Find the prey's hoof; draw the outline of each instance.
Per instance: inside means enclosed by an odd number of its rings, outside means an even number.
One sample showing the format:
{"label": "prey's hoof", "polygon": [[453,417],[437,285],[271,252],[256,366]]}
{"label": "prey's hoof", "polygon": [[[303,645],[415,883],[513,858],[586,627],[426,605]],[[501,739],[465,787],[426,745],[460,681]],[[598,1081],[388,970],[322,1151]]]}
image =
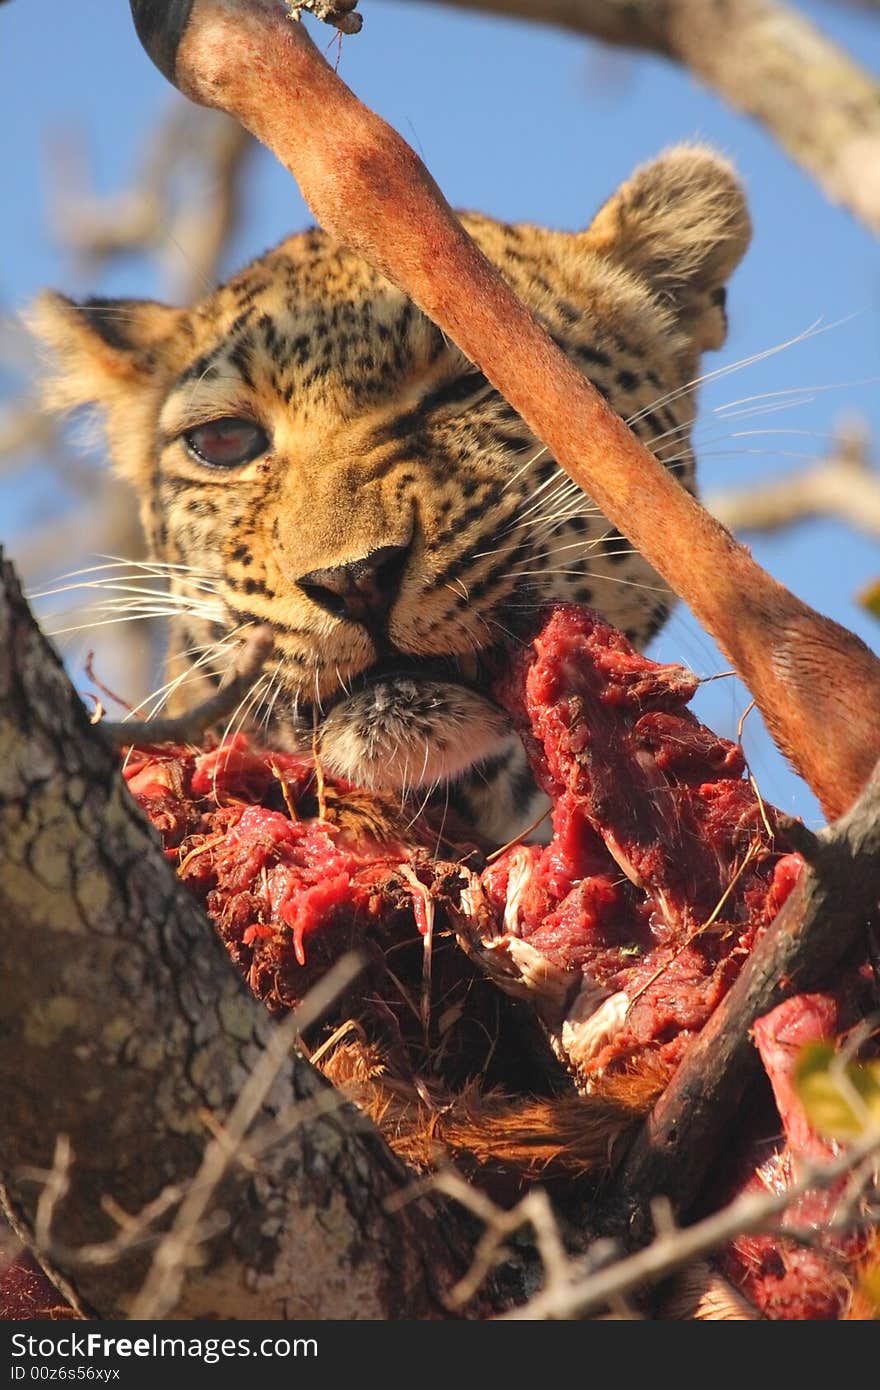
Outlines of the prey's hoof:
{"label": "prey's hoof", "polygon": [[178,48],[189,21],[195,0],[130,0],[131,10],[138,37],[150,58],[168,80],[174,83]]}

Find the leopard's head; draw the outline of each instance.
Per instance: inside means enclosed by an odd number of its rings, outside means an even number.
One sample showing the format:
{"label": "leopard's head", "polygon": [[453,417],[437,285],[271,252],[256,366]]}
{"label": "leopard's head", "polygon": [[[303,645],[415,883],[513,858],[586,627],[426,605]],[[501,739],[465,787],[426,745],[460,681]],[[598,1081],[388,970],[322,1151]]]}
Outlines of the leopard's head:
{"label": "leopard's head", "polygon": [[[252,624],[269,624],[275,644],[247,714],[292,744],[310,747],[316,730],[325,766],[361,784],[417,789],[499,762],[513,746],[507,720],[486,692],[487,658],[520,633],[547,600],[571,599],[593,605],[641,644],[663,623],[672,598],[665,584],[573,485],[485,377],[405,296],[351,252],[314,229],[285,241],[191,309],[176,309],[145,301],[70,300],[47,293],[33,317],[60,365],[50,391],[57,406],[93,403],[103,411],[115,463],[137,491],[151,551],[167,568],[177,601],[171,671],[190,666],[215,681]],[[724,283],[748,245],[749,220],[741,190],[727,163],[705,149],[682,145],[635,172],[583,232],[572,234],[463,214],[466,228],[577,365],[685,485],[693,486],[689,434],[700,355],[725,339]],[[191,703],[192,682],[179,688]]]}

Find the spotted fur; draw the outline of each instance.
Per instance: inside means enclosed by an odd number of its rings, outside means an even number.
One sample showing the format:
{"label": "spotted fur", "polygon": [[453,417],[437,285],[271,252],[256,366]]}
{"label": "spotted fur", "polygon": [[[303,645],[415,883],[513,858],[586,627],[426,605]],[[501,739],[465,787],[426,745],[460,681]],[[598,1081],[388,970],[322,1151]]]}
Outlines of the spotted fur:
{"label": "spotted fur", "polygon": [[[567,480],[518,416],[482,375],[405,296],[351,252],[314,229],[286,240],[192,308],[179,310],[144,301],[72,301],[44,295],[33,318],[61,365],[50,389],[55,405],[95,404],[102,408],[116,465],[135,485],[152,554],[206,578],[216,592],[174,622],[171,670],[192,659],[184,654],[257,622],[271,624],[276,646],[250,715],[267,718],[276,738],[310,746],[316,729],[326,766],[359,782],[415,791],[450,784],[486,833],[499,838],[521,827],[533,812],[535,790],[505,719],[485,693],[485,656],[522,631],[542,603],[561,598],[592,604],[641,645],[661,627],[674,597],[650,567]],[[587,231],[573,234],[464,214],[463,224],[586,376],[690,489],[694,478],[688,440],[701,353],[724,342],[724,283],[746,248],[750,228],[743,194],[728,164],[704,148],[681,145],[642,168],[604,205]],[[235,468],[200,463],[182,436],[223,417],[254,420],[269,438],[265,453]],[[373,594],[369,613],[358,607],[363,592]],[[185,593],[187,570],[171,586]]]}

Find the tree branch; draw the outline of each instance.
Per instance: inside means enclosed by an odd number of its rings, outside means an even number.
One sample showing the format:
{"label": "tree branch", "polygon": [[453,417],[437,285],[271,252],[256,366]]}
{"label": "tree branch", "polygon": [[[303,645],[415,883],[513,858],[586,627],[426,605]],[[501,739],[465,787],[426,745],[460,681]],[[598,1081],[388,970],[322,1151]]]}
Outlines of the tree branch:
{"label": "tree branch", "polygon": [[[73,1156],[43,1203],[41,1260],[75,1306],[109,1318],[147,1307],[177,1318],[425,1318],[447,1316],[444,1295],[468,1265],[468,1229],[441,1203],[423,1202],[391,1215],[385,1201],[410,1179],[376,1133],[301,1057],[288,1055],[289,1042],[246,989],[206,919],[175,876],[123,784],[115,756],[88,718],[66,676],[30,618],[8,563],[0,565],[0,941],[0,1024],[5,1042],[0,1055],[0,1193],[17,1232],[33,1246],[46,1175],[56,1172],[56,1139],[62,1135]],[[176,1263],[165,1258],[145,1285],[157,1226],[145,1221],[140,1241],[119,1240],[120,1229],[146,1212],[166,1221],[176,1204]],[[285,1119],[291,1130],[249,1164],[247,1147]],[[85,1257],[115,1240],[111,1261]],[[225,1133],[227,1143],[219,1163],[216,1142]]]}
{"label": "tree branch", "polygon": [[782,477],[772,483],[711,494],[704,499],[707,509],[734,532],[776,530],[806,519],[825,517],[835,518],[875,539],[880,538],[880,474],[872,468],[867,448],[867,437],[863,426],[851,425],[841,430],[836,446],[829,456],[810,467]]}
{"label": "tree branch", "polygon": [[736,108],[757,119],[818,183],[833,202],[843,205],[874,232],[880,232],[880,88],[874,79],[803,16],[778,0],[442,0],[447,6],[515,17],[551,24],[620,46],[645,49],[679,63]]}
{"label": "tree branch", "polygon": [[218,113],[198,112],[176,100],[154,131],[140,158],[139,168],[130,187],[119,193],[99,196],[90,191],[69,148],[53,161],[53,219],[58,240],[84,262],[98,265],[131,253],[154,253],[163,265],[170,299],[188,304],[201,297],[213,287],[223,253],[240,219],[245,168],[256,147],[239,124]]}
{"label": "tree branch", "polygon": [[[825,1164],[806,1164],[795,1182],[782,1191],[743,1195],[718,1211],[683,1229],[672,1224],[668,1229],[660,1229],[644,1248],[594,1272],[580,1273],[574,1265],[567,1281],[558,1276],[552,1285],[534,1296],[526,1305],[503,1315],[507,1318],[579,1318],[613,1304],[615,1299],[656,1283],[735,1238],[754,1232],[772,1232],[789,1239],[794,1233],[779,1223],[779,1218],[808,1191],[828,1187],[843,1176],[856,1171],[866,1159],[875,1159],[880,1151],[880,1137],[875,1127],[867,1136]],[[851,1213],[853,1225],[858,1219]]]}
{"label": "tree branch", "polygon": [[743,1097],[759,1066],[751,1035],[753,1023],[788,997],[826,985],[877,913],[880,902],[880,762],[864,792],[848,814],[814,838],[809,863],[772,925],[761,935],[738,978],[692,1045],[622,1166],[609,1197],[612,1208],[616,1201],[621,1224],[634,1237],[644,1236],[644,1215],[650,1198],[662,1192],[682,1214],[700,1190],[735,1122]]}

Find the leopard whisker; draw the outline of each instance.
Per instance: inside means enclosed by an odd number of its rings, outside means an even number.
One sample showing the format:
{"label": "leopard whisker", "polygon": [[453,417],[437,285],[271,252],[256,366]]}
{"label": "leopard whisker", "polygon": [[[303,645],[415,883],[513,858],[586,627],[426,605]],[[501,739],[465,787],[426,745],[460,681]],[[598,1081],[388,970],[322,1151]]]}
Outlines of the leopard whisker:
{"label": "leopard whisker", "polygon": [[511,486],[516,482],[518,478],[543,456],[549,452],[546,446],[542,446],[530,458],[525,461],[507,481],[503,486],[501,490],[502,494]]}
{"label": "leopard whisker", "polygon": [[[787,449],[749,448],[738,448],[707,450],[701,450],[701,458],[717,458],[722,459],[747,457],[770,458],[781,458],[814,463],[820,462],[822,455],[812,451]],[[682,456],[673,456],[669,462],[673,465],[677,465]]]}
{"label": "leopard whisker", "polygon": [[[521,571],[519,577],[529,577],[534,576],[543,577],[550,574],[580,578],[587,582],[605,582],[612,583],[618,586],[643,590],[660,594],[668,594],[668,589],[661,585],[653,585],[646,582],[630,580],[614,574],[600,574],[588,569],[560,569]],[[538,602],[535,606],[540,607],[547,599]],[[627,551],[622,553],[636,553]]]}
{"label": "leopard whisker", "polygon": [[[742,409],[734,409],[740,402],[731,402],[724,406],[714,408],[711,414],[716,417],[692,426],[692,422],[687,421],[651,438],[646,443],[661,461],[665,461],[662,451],[681,436],[689,434],[694,445],[701,453],[705,444],[733,436],[716,430],[718,423],[736,419],[745,420],[792,410],[812,403],[816,397],[798,392],[786,399],[760,406],[752,405]],[[834,438],[833,431],[803,430],[794,427],[776,430],[772,428],[753,431],[757,434],[784,432],[809,434],[817,438]],[[770,397],[776,393],[763,393]],[[709,430],[715,431],[708,435]]]}
{"label": "leopard whisker", "polygon": [[[470,605],[470,598],[468,589],[462,580],[456,577],[449,581],[443,583],[443,587],[457,595],[460,593],[466,604]],[[455,589],[456,584],[459,587]]]}
{"label": "leopard whisker", "polygon": [[647,405],[625,419],[629,427],[656,410],[694,392],[701,386],[711,381],[720,380],[734,373],[766,360],[788,349],[840,326],[849,320],[850,316],[831,324],[824,325],[821,315],[803,331],[784,341],[738,360],[697,376],[683,386],[654,399]]}
{"label": "leopard whisker", "polygon": [[273,671],[264,671],[265,682],[257,700],[249,709],[247,714],[252,724],[265,724],[265,716],[261,716],[261,711],[268,703],[274,684],[282,664],[279,660]]}
{"label": "leopard whisker", "polygon": [[[737,419],[745,420],[778,413],[810,403],[813,398],[805,396],[780,403],[719,415],[716,420],[706,422],[698,428],[691,430],[686,426],[671,430],[648,441],[648,446],[664,462],[663,450],[671,445],[679,443],[682,435],[690,435],[690,440],[701,452],[705,444],[736,436],[736,432],[718,431],[717,423]],[[770,428],[752,431],[756,434],[787,433],[807,433],[822,437],[823,433],[790,427]],[[824,437],[829,437],[831,432],[824,432]],[[707,433],[711,428],[715,433]]]}
{"label": "leopard whisker", "polygon": [[[178,675],[156,689],[147,696],[126,715],[125,720],[149,706],[146,717],[152,719],[165,707],[173,694],[185,685],[209,674],[223,675],[228,668],[228,664],[218,672],[208,672],[206,667],[226,653],[233,654],[242,646],[244,639],[229,635],[217,642],[189,649],[181,655],[192,656],[199,652],[203,653]],[[242,631],[251,624],[246,624],[235,631]]]}
{"label": "leopard whisker", "polygon": [[[280,659],[276,665],[275,671],[266,698],[266,709],[262,721],[263,727],[267,734],[274,709],[283,689],[283,682],[281,678],[284,666],[283,659]],[[274,692],[272,688],[274,684]]]}
{"label": "leopard whisker", "polygon": [[217,575],[187,562],[171,562],[152,557],[137,559],[106,553],[99,553],[96,557],[110,563],[93,568],[130,567],[139,571],[143,570],[173,576],[177,574],[193,574],[206,579],[218,579]]}
{"label": "leopard whisker", "polygon": [[347,696],[351,696],[351,689],[342,676],[340,671],[338,665],[334,663],[334,667],[339,685],[343,691]]}
{"label": "leopard whisker", "polygon": [[81,568],[63,573],[50,583],[57,584],[65,580],[81,579],[86,576],[100,574],[107,571],[131,570],[135,572],[130,575],[108,575],[108,580],[136,578],[143,574],[158,578],[175,578],[187,583],[187,576],[193,575],[200,582],[219,588],[217,577],[190,565],[153,560],[135,560],[109,555],[99,556],[105,563],[86,566]]}
{"label": "leopard whisker", "polygon": [[[28,598],[34,601],[41,600],[80,590],[139,594],[151,598],[168,597],[176,601],[186,601],[189,597],[164,588],[155,588],[135,583],[136,576],[132,576],[128,582],[118,577],[81,581],[29,593]],[[217,591],[193,581],[192,587],[201,588],[205,593],[212,594]],[[161,579],[157,575],[156,582],[161,583]]]}
{"label": "leopard whisker", "polygon": [[[522,639],[494,617],[482,618],[488,629],[495,628],[502,636],[506,640],[517,646],[524,645]],[[542,600],[539,606],[543,606],[546,601]],[[505,609],[509,606],[505,603]]]}
{"label": "leopard whisker", "polygon": [[543,505],[550,498],[556,497],[555,491],[551,490],[547,498],[542,498],[541,494],[548,488],[555,489],[560,487],[566,488],[572,485],[572,481],[557,468],[557,472],[551,475],[530,494],[528,500],[530,504],[526,510],[518,512],[522,518],[527,516],[533,511]]}
{"label": "leopard whisker", "polygon": [[229,719],[220,740],[221,744],[226,742],[230,737],[234,737],[240,732],[254,705],[260,698],[264,687],[270,679],[268,673],[263,671],[255,679],[236,707]]}
{"label": "leopard whisker", "polygon": [[541,525],[561,517],[568,519],[571,515],[601,516],[599,509],[580,490],[576,488],[543,500],[537,505],[517,514],[517,518],[498,533],[500,539],[518,530]]}
{"label": "leopard whisker", "polygon": [[573,498],[569,503],[559,510],[546,514],[541,513],[536,516],[521,521],[499,533],[502,538],[518,530],[528,529],[535,530],[546,528],[549,534],[576,516],[588,517],[600,515],[598,509],[580,505],[577,498]]}
{"label": "leopard whisker", "polygon": [[[866,378],[838,382],[827,382],[791,387],[756,393],[713,408],[713,413],[719,414],[743,405],[751,406],[752,402],[779,401],[779,409],[791,408],[803,403],[797,398],[803,396],[806,404],[812,402],[816,395],[841,390],[851,391],[856,388],[876,384],[880,378],[874,376]],[[784,398],[793,398],[790,403]]]}
{"label": "leopard whisker", "polygon": [[169,617],[168,611],[163,609],[153,611],[147,610],[130,613],[110,618],[69,626],[59,629],[47,630],[46,635],[51,638],[92,631],[107,626],[156,618]]}
{"label": "leopard whisker", "polygon": [[[413,827],[425,810],[433,796],[435,795],[441,784],[440,779],[436,779],[430,783],[421,802],[404,828],[404,833],[408,832]],[[447,788],[447,810],[448,808],[448,786]],[[427,755],[426,757],[425,769],[427,766]]]}
{"label": "leopard whisker", "polygon": [[[268,678],[267,672],[262,671],[256,677],[232,713],[220,739],[220,745],[226,744],[234,725],[238,719],[232,738],[238,735],[254,702],[258,697],[263,684]],[[213,790],[215,798],[217,794],[216,790],[217,778],[219,767],[215,764],[213,776]]]}
{"label": "leopard whisker", "polygon": [[128,608],[135,608],[144,603],[169,609],[214,616],[219,620],[224,610],[219,605],[199,597],[169,594],[145,590],[141,592],[133,591],[125,596],[106,598],[99,603],[87,605],[84,611],[124,611]]}
{"label": "leopard whisker", "polygon": [[190,615],[211,622],[221,622],[223,617],[223,610],[195,599],[182,599],[176,602],[167,602],[164,595],[146,595],[83,605],[75,605],[49,615],[56,620],[68,614],[75,613],[83,616],[92,615],[105,615],[125,617]]}
{"label": "leopard whisker", "polygon": [[[542,553],[540,559],[548,559],[572,550],[584,552],[585,557],[600,544],[603,537],[591,539],[583,539],[559,546]],[[603,551],[604,555],[631,553],[635,553],[634,547],[626,550]]]}

